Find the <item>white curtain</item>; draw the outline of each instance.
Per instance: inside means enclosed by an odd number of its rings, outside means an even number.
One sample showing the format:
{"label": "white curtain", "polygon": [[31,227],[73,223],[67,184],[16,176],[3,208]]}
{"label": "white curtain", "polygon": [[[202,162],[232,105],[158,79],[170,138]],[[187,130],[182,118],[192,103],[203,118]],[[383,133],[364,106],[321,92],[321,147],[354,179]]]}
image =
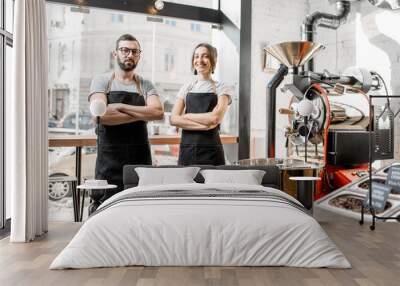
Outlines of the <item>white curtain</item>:
{"label": "white curtain", "polygon": [[48,50],[47,43],[45,0],[15,0],[13,55],[12,95],[8,98],[6,121],[6,147],[7,153],[6,157],[9,176],[7,186],[11,187],[11,233],[10,242],[27,242],[32,240],[46,232],[48,228],[47,204],[48,184],[48,160],[47,113]]}

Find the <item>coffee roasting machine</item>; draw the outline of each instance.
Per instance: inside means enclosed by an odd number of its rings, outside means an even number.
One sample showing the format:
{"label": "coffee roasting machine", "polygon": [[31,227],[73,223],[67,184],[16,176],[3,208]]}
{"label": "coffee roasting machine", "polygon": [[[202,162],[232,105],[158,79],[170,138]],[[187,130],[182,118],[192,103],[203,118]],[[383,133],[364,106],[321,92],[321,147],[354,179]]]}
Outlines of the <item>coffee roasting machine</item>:
{"label": "coffee roasting machine", "polygon": [[[376,131],[376,141],[373,155],[374,159],[392,159],[394,155],[394,145],[393,134],[394,124],[389,102],[381,109],[370,111],[368,92],[386,87],[384,80],[378,73],[361,68],[355,67],[348,68],[340,75],[333,74],[326,70],[319,72],[314,71],[313,57],[324,49],[323,45],[313,42],[313,33],[317,26],[333,29],[338,28],[346,18],[350,10],[350,1],[336,1],[337,9],[337,15],[328,14],[317,12],[306,18],[303,25],[302,41],[285,42],[268,46],[264,50],[264,69],[267,62],[267,58],[271,56],[280,63],[280,67],[269,82],[267,88],[267,150],[268,158],[275,158],[276,136],[276,116],[282,116],[287,116],[289,123],[285,129],[286,145],[288,152],[288,158],[300,158],[306,162],[319,162],[324,166],[322,177],[323,189],[328,192],[341,187],[351,182],[344,174],[346,169],[354,169],[357,174],[363,174],[368,169],[369,155],[369,127]],[[277,115],[276,110],[277,89],[284,80],[284,84],[280,90],[286,95],[292,96],[288,107],[279,109]],[[374,126],[370,126],[372,121]]]}

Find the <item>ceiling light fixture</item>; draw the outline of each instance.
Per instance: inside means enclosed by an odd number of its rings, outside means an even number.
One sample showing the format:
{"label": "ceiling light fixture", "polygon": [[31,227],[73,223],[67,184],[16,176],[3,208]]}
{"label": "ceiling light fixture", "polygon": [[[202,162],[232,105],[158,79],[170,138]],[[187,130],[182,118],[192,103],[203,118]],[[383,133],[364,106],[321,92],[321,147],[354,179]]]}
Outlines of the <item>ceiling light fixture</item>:
{"label": "ceiling light fixture", "polygon": [[154,3],[154,5],[155,9],[159,11],[163,9],[164,7],[164,1],[160,0],[156,0]]}

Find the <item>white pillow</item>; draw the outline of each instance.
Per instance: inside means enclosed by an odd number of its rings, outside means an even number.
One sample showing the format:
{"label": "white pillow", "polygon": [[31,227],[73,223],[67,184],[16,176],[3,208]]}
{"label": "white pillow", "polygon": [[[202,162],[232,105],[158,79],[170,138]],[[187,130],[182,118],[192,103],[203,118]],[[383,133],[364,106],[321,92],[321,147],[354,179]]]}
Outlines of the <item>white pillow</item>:
{"label": "white pillow", "polygon": [[197,167],[193,167],[171,168],[154,168],[138,167],[134,169],[138,175],[139,179],[138,186],[158,185],[173,184],[195,183],[194,179],[201,168]]}
{"label": "white pillow", "polygon": [[203,170],[200,172],[204,178],[206,183],[231,183],[242,184],[257,185],[261,185],[263,177],[266,172],[261,170],[217,170],[211,169],[209,170]]}

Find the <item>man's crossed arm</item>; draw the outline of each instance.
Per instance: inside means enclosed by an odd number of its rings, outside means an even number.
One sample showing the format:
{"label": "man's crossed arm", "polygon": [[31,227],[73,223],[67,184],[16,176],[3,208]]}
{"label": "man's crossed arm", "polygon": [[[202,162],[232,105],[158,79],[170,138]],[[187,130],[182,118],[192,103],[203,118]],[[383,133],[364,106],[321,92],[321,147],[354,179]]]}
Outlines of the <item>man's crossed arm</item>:
{"label": "man's crossed arm", "polygon": [[[107,105],[106,113],[100,117],[100,123],[104,125],[117,125],[122,124],[129,123],[141,120],[148,121],[155,120],[159,120],[163,118],[164,112],[160,101],[158,96],[149,96],[147,100],[147,106],[136,106],[120,103],[113,103]],[[106,95],[103,93],[95,93],[90,96],[90,101],[97,99],[99,99],[107,103]]]}

